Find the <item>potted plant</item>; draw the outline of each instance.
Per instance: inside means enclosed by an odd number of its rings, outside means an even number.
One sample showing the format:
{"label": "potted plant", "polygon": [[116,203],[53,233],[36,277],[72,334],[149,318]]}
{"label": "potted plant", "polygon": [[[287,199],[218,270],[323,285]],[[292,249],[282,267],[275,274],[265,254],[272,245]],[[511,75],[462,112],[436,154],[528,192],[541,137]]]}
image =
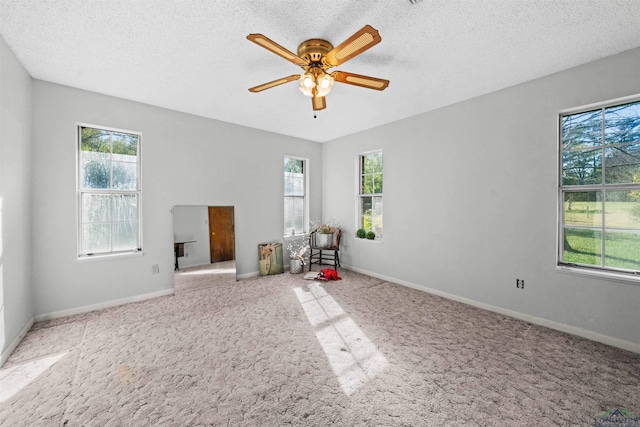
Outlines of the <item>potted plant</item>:
{"label": "potted plant", "polygon": [[356,235],[357,237],[362,239],[366,237],[366,230],[363,228],[361,228],[356,231]]}
{"label": "potted plant", "polygon": [[303,268],[306,263],[305,260],[305,256],[309,248],[306,240],[296,240],[289,243],[287,248],[289,252],[289,259],[290,273],[294,274],[298,274],[303,272]]}
{"label": "potted plant", "polygon": [[366,238],[370,240],[374,240],[375,238],[375,232],[371,231],[367,231],[369,232],[366,232]]}

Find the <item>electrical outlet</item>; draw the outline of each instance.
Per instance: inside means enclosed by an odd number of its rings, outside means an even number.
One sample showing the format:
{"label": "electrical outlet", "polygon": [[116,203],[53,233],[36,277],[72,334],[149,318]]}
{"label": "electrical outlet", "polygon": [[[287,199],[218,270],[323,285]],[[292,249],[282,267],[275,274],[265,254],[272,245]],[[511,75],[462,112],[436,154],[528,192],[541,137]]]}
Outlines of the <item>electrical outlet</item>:
{"label": "electrical outlet", "polygon": [[524,289],[524,280],[522,279],[517,278],[516,281],[516,287],[519,289]]}
{"label": "electrical outlet", "polygon": [[152,267],[152,274],[159,274],[159,265],[157,264],[153,264]]}

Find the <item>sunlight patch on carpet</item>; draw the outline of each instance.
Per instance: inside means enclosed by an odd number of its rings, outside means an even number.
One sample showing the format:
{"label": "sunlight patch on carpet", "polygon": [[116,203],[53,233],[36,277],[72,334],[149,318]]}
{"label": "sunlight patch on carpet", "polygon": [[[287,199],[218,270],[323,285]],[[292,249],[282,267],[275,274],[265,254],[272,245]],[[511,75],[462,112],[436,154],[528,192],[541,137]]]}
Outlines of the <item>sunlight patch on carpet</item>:
{"label": "sunlight patch on carpet", "polygon": [[344,393],[349,396],[370,380],[383,371],[388,363],[387,359],[377,350],[375,346],[335,300],[318,283],[313,283],[308,286],[309,292],[297,287],[294,290],[312,326],[317,327],[316,336],[339,382]]}
{"label": "sunlight patch on carpet", "polygon": [[31,361],[12,367],[0,370],[0,403],[8,399],[25,387],[59,360],[67,353],[67,352],[50,356]]}

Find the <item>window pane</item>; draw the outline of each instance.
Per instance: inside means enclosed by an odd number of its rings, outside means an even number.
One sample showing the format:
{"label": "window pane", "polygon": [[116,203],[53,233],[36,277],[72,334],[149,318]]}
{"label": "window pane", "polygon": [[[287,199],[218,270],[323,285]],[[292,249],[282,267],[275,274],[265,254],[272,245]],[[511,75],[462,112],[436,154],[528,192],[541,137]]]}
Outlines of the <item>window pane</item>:
{"label": "window pane", "polygon": [[601,110],[597,110],[565,116],[561,117],[562,147],[564,151],[580,148],[600,146],[602,143],[602,114]]}
{"label": "window pane", "polygon": [[138,147],[138,136],[136,135],[119,133],[114,132],[112,135],[112,144],[113,146],[112,151],[114,155],[123,155],[129,158],[133,162],[137,161]]}
{"label": "window pane", "polygon": [[285,157],[284,160],[284,171],[286,172],[297,173],[302,173],[304,172],[303,167],[303,160],[296,159]]}
{"label": "window pane", "polygon": [[632,103],[608,108],[605,111],[605,136],[607,144],[611,144],[635,142],[640,142],[640,101]]}
{"label": "window pane", "polygon": [[562,185],[566,186],[575,185],[579,185],[600,184],[602,180],[602,149],[594,149],[592,150],[586,150],[566,152],[562,154]]}
{"label": "window pane", "polygon": [[304,233],[304,197],[285,197],[284,202],[284,227],[285,235],[289,235],[292,228],[294,229],[295,233]]}
{"label": "window pane", "polygon": [[376,153],[371,155],[371,160],[373,164],[373,168],[372,172],[377,173],[382,173],[382,153]]}
{"label": "window pane", "polygon": [[605,148],[605,184],[632,183],[640,181],[640,143],[613,147]]}
{"label": "window pane", "polygon": [[130,222],[117,222],[113,223],[113,245],[112,250],[116,251],[133,250],[137,249],[137,222],[132,221]]}
{"label": "window pane", "polygon": [[373,231],[376,233],[376,237],[382,237],[383,223],[383,209],[382,201],[383,203],[382,197],[374,197],[372,201],[372,219],[371,217],[372,224],[371,226]]}
{"label": "window pane", "polygon": [[361,206],[362,218],[361,227],[368,231],[373,230],[373,224],[372,222],[374,213],[373,210],[374,205],[372,197],[362,197],[361,200],[362,205]]}
{"label": "window pane", "polygon": [[81,175],[82,180],[81,184],[81,188],[90,189],[106,189],[110,188],[110,167],[111,163],[108,161],[104,161],[82,158]]}
{"label": "window pane", "polygon": [[362,157],[363,161],[362,173],[365,174],[369,174],[373,173],[373,162],[371,156],[372,155],[366,155]]}
{"label": "window pane", "polygon": [[285,183],[284,194],[289,195],[304,196],[304,175],[296,173],[285,172],[285,178],[284,176]]}
{"label": "window pane", "polygon": [[113,189],[124,190],[137,190],[137,165],[134,163],[129,163],[113,162]]}
{"label": "window pane", "polygon": [[362,194],[372,194],[373,192],[373,176],[371,175],[365,175],[364,177],[363,175],[362,190]]}
{"label": "window pane", "polygon": [[584,229],[564,228],[564,262],[592,265],[601,265],[601,230]]}
{"label": "window pane", "polygon": [[362,227],[367,230],[371,230],[371,219],[373,203],[372,202],[372,197],[362,197],[361,200]]}
{"label": "window pane", "polygon": [[102,130],[90,128],[82,128],[81,135],[81,147],[83,152],[89,152],[102,153],[108,156],[111,151],[111,132]]}
{"label": "window pane", "polygon": [[304,232],[303,226],[304,220],[304,219],[303,215],[295,215],[293,218],[294,224],[294,228],[295,232],[299,234]]}
{"label": "window pane", "polygon": [[82,252],[86,254],[97,253],[103,253],[111,251],[111,228],[109,223],[89,223],[82,225]]}
{"label": "window pane", "polygon": [[383,175],[380,173],[378,173],[373,175],[373,193],[377,194],[381,194],[383,191]]}
{"label": "window pane", "polygon": [[640,270],[640,231],[628,231],[612,230],[607,228],[605,231],[605,266],[610,267],[636,270]]}
{"label": "window pane", "polygon": [[111,220],[110,197],[109,195],[82,194],[82,222],[105,222]]}
{"label": "window pane", "polygon": [[593,227],[602,225],[602,197],[600,191],[593,191],[589,192],[564,192],[564,226],[574,226]]}
{"label": "window pane", "polygon": [[293,193],[293,178],[291,174],[292,173],[285,172],[284,177],[284,192],[285,196],[288,195],[292,195]]}
{"label": "window pane", "polygon": [[80,175],[82,188],[98,188],[105,189],[110,188],[110,169],[111,137],[109,132],[101,130],[88,128],[82,128],[81,135],[81,170]]}
{"label": "window pane", "polygon": [[293,178],[293,191],[295,195],[299,195],[300,196],[304,195],[304,176],[301,174],[295,174]]}
{"label": "window pane", "polygon": [[[605,225],[607,229],[629,229],[640,230],[640,191],[609,191],[606,193],[605,214]],[[640,258],[640,253],[638,253],[638,258]]]}
{"label": "window pane", "polygon": [[113,209],[112,214],[113,221],[133,221],[137,220],[138,213],[137,212],[137,195],[114,195],[112,198],[113,205]]}

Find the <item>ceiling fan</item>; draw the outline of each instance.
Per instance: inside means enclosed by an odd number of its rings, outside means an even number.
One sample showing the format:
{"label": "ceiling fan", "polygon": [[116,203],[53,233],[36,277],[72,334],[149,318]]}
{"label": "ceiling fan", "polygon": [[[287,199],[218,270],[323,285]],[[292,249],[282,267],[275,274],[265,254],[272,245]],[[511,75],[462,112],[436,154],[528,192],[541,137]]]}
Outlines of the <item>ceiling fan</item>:
{"label": "ceiling fan", "polygon": [[261,34],[249,34],[247,39],[299,66],[304,70],[304,74],[295,74],[250,88],[250,92],[259,92],[293,81],[299,81],[299,88],[303,94],[311,97],[313,110],[321,110],[326,108],[325,96],[331,91],[334,81],[376,90],[384,90],[389,84],[388,80],[339,71],[327,73],[327,69],[340,65],[367,50],[380,42],[381,38],[378,32],[368,24],[335,48],[329,41],[321,39],[312,39],[302,42],[298,48],[297,55],[283,47]]}

